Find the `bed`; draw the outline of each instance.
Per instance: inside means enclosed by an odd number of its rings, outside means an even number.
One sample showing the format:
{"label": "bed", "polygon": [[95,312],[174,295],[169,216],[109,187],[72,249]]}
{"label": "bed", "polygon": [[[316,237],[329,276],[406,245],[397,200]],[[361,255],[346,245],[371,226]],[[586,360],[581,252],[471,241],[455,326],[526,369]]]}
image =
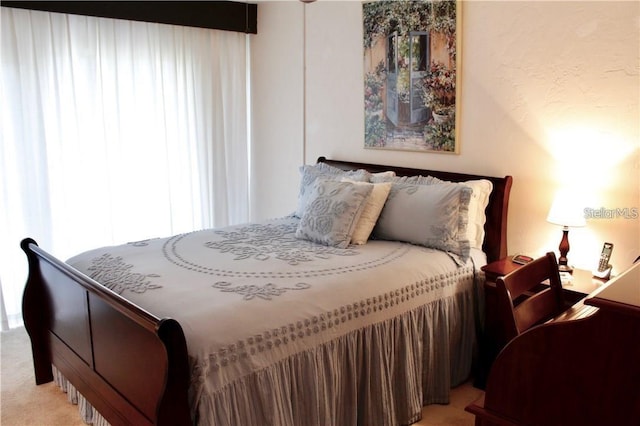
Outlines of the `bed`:
{"label": "bed", "polygon": [[[272,220],[131,243],[88,251],[63,263],[28,238],[20,244],[28,257],[29,275],[23,297],[23,318],[32,346],[36,384],[57,380],[81,396],[95,423],[146,425],[229,424],[350,424],[383,425],[410,424],[420,419],[422,405],[448,402],[449,389],[469,378],[478,325],[480,266],[507,255],[506,231],[511,176],[494,177],[332,160],[320,157],[315,165],[303,166],[299,207],[293,215]],[[327,197],[371,200],[374,188],[388,187],[369,237],[355,245],[354,224],[362,219],[365,202],[336,204],[338,224],[316,217]],[[453,226],[461,235],[438,236],[435,248],[414,239],[416,218],[429,217],[436,221],[452,212],[450,204],[446,209],[414,203],[424,191],[429,197],[434,196],[445,205],[455,192],[456,207]],[[489,182],[485,200],[475,201],[475,182]],[[483,225],[471,233],[473,219],[468,213],[480,209]],[[319,169],[336,175],[329,180]],[[170,264],[170,269],[161,269],[158,263]],[[340,223],[349,216],[352,224]]]}

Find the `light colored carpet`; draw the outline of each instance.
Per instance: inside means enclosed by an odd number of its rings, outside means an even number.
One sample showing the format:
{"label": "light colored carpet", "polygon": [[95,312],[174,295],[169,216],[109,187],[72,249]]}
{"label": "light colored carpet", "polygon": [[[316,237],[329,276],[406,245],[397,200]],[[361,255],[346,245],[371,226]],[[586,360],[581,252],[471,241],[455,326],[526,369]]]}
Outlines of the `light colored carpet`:
{"label": "light colored carpet", "polygon": [[471,381],[452,389],[450,396],[450,403],[446,405],[433,404],[422,408],[422,420],[414,424],[414,426],[475,426],[475,416],[465,411],[464,407],[480,398],[484,392],[472,386]]}
{"label": "light colored carpet", "polygon": [[59,389],[53,382],[38,386],[35,383],[30,344],[27,334],[23,327],[0,333],[1,344],[0,349],[1,354],[0,399],[0,424],[10,426],[54,426],[63,425],[68,426],[85,425],[79,415],[78,408],[67,401],[66,394]]}
{"label": "light colored carpet", "polygon": [[[24,328],[20,328],[0,333],[1,344],[0,409],[0,424],[8,426],[79,426],[84,424],[79,415],[77,407],[68,402],[65,394],[53,383],[36,386],[35,381],[29,340]],[[474,417],[463,410],[466,405],[481,396],[482,392],[468,383],[452,390],[450,405],[430,405],[423,409],[423,419],[414,426],[470,426],[474,424]]]}

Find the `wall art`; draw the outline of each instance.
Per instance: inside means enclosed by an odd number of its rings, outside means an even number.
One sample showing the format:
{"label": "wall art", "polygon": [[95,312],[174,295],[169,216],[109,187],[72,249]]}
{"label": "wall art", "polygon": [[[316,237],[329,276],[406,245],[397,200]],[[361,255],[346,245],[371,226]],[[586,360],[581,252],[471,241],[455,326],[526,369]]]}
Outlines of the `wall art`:
{"label": "wall art", "polygon": [[459,104],[456,100],[459,79],[458,52],[458,31],[461,2],[450,0],[408,1],[363,1],[363,11],[365,148],[402,150],[424,152],[459,153],[457,133],[459,116]]}

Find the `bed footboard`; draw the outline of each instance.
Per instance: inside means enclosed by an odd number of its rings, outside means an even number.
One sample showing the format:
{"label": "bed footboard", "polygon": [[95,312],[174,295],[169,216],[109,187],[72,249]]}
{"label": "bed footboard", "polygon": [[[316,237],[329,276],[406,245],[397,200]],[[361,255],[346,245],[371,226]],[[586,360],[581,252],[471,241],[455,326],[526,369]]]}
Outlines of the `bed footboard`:
{"label": "bed footboard", "polygon": [[23,316],[26,329],[30,337],[33,355],[36,383],[42,384],[53,380],[51,364],[55,365],[89,402],[113,425],[186,425],[191,423],[188,401],[189,370],[185,337],[179,324],[174,319],[159,319],[92,280],[39,248],[35,241],[27,238],[20,243],[28,258],[29,274],[23,297]]}

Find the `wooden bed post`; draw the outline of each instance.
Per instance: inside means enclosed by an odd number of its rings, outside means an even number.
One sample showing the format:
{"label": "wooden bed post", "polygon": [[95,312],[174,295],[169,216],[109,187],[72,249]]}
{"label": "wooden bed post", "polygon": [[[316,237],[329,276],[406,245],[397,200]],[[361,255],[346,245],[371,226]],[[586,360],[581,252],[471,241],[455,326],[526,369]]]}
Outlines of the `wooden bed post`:
{"label": "wooden bed post", "polygon": [[184,334],[182,329],[178,322],[173,319],[162,319],[158,328],[158,336],[163,342],[167,350],[168,364],[167,383],[165,391],[159,404],[157,416],[159,425],[165,425],[169,426],[187,424],[190,420],[190,415],[188,399],[189,381],[190,374],[189,371],[187,346]]}
{"label": "wooden bed post", "polygon": [[33,357],[36,385],[53,381],[53,375],[51,363],[51,349],[48,334],[50,319],[50,305],[47,294],[43,285],[40,267],[35,255],[28,247],[32,244],[38,246],[32,238],[25,238],[21,243],[21,247],[26,254],[28,260],[29,272],[23,295],[22,305],[23,317],[25,328],[30,337]]}
{"label": "wooden bed post", "polygon": [[114,425],[164,425],[179,426],[192,424],[188,399],[190,377],[186,342],[182,327],[174,320],[169,318],[159,319],[40,249],[34,240],[27,238],[21,244],[29,262],[29,274],[23,297],[23,321],[31,339],[36,385],[53,381],[53,364],[105,419]]}

